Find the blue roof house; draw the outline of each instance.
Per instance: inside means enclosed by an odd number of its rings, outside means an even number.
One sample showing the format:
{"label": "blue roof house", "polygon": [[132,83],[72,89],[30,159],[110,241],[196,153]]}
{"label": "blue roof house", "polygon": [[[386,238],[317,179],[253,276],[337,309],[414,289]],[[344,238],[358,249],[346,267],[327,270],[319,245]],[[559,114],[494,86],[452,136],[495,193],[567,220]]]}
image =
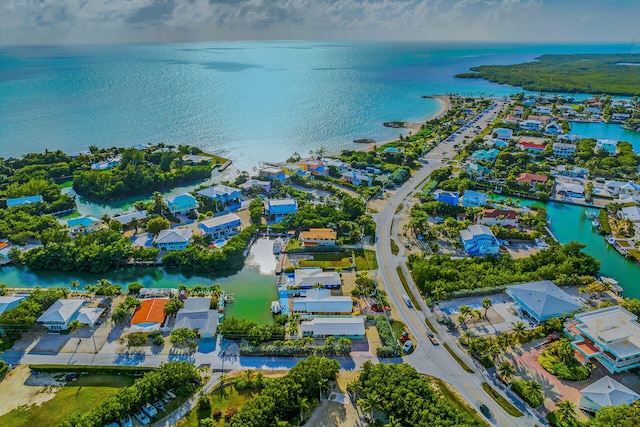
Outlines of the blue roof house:
{"label": "blue roof house", "polygon": [[445,191],[438,189],[433,194],[435,200],[441,202],[447,203],[456,207],[458,203],[459,193],[457,192]]}
{"label": "blue roof house", "polygon": [[281,221],[287,215],[292,214],[296,214],[298,210],[297,201],[293,198],[286,198],[288,199],[274,200],[267,200],[267,213],[271,219],[272,219],[277,223]]}
{"label": "blue roof house", "polygon": [[205,220],[200,222],[199,226],[205,233],[210,235],[214,238],[226,238],[231,235],[236,233],[241,228],[241,219],[236,215],[230,213]]}
{"label": "blue roof house", "polygon": [[487,150],[478,150],[474,151],[470,157],[471,160],[480,161],[484,161],[493,163],[496,159],[500,152],[500,151],[494,148]]}
{"label": "blue roof house", "polygon": [[521,311],[538,323],[551,318],[560,317],[578,310],[582,307],[582,304],[550,281],[540,281],[521,284],[507,287],[506,292],[516,303]]}
{"label": "blue roof house", "polygon": [[86,233],[94,232],[99,230],[103,227],[103,223],[100,219],[90,216],[84,217],[75,218],[67,220],[67,225],[70,229],[72,233],[77,233],[81,232]]}
{"label": "blue roof house", "polygon": [[43,197],[40,195],[33,196],[28,196],[24,197],[7,199],[6,201],[7,207],[12,207],[16,206],[29,205],[34,203],[38,203],[43,202]]}
{"label": "blue roof house", "polygon": [[240,189],[220,184],[212,187],[206,188],[202,190],[196,192],[196,194],[205,197],[212,199],[210,200],[218,201],[224,204],[232,201],[236,201],[241,198],[242,194]]}
{"label": "blue roof house", "polygon": [[186,214],[193,210],[198,208],[198,203],[196,198],[192,195],[188,193],[184,193],[179,195],[174,196],[170,196],[166,198],[166,202],[169,210],[172,214]]}
{"label": "blue roof house", "polygon": [[480,207],[486,205],[488,198],[487,194],[481,192],[470,190],[466,190],[464,194],[461,199],[462,207]]}
{"label": "blue roof house", "polygon": [[469,255],[481,256],[488,255],[497,255],[499,252],[500,244],[494,234],[487,226],[474,224],[468,227],[464,230],[460,230],[460,239],[463,245],[465,252]]}
{"label": "blue roof house", "polygon": [[474,162],[470,162],[472,163],[465,163],[464,167],[467,173],[471,176],[476,176],[480,177],[491,172],[491,170],[485,166]]}

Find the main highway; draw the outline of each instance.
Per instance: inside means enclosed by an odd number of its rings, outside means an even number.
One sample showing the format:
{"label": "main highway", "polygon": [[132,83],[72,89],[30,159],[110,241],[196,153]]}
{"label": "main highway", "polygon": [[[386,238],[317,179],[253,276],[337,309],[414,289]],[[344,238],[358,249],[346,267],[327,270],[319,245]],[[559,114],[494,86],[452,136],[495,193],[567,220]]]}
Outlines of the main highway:
{"label": "main highway", "polygon": [[[438,323],[422,298],[409,273],[403,246],[395,239],[399,231],[397,220],[398,214],[406,210],[415,194],[420,191],[426,178],[435,170],[447,166],[448,161],[456,154],[454,145],[463,146],[467,138],[471,139],[477,135],[476,125],[483,129],[496,118],[497,113],[504,107],[505,101],[496,101],[494,107],[479,115],[475,122],[439,144],[423,157],[425,164],[401,187],[396,190],[384,206],[374,217],[377,225],[375,246],[379,268],[379,277],[382,281],[393,309],[391,314],[394,318],[404,322],[414,339],[415,351],[404,359],[420,372],[441,378],[454,386],[457,390],[476,410],[483,403],[490,409],[492,416],[488,421],[495,425],[508,427],[517,426],[533,426],[537,424],[545,424],[534,414],[527,411],[523,417],[512,417],[483,390],[481,385],[483,381],[491,382],[473,362],[469,356],[460,350],[450,335]],[[468,366],[474,370],[474,374],[466,372],[442,345],[433,345],[428,338],[425,316],[438,331],[437,338],[441,343],[446,342]],[[406,293],[397,273],[397,266],[400,266],[413,294],[420,303],[420,307],[409,307],[401,296]],[[391,251],[391,239],[395,241],[400,250],[396,256]]]}

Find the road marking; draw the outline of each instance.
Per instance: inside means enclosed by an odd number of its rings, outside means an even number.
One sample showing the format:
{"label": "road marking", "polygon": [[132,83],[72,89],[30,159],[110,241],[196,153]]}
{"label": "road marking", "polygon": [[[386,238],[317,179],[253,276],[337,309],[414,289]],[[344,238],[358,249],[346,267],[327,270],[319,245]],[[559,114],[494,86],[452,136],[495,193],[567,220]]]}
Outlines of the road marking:
{"label": "road marking", "polygon": [[[484,404],[484,401],[471,389],[467,383],[464,383],[465,388],[467,388],[480,402]],[[495,416],[496,420],[506,427],[508,427],[508,425],[504,423],[504,421],[496,414],[492,414]],[[500,406],[497,402],[493,401],[497,404],[500,408]],[[489,397],[493,400],[490,396]]]}

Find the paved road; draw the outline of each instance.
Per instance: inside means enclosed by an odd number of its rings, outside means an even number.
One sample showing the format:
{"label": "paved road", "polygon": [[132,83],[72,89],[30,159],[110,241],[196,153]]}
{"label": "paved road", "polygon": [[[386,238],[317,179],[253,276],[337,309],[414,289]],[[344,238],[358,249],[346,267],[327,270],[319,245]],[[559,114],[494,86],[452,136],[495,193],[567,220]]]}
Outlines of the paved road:
{"label": "paved road", "polygon": [[[395,239],[398,234],[397,214],[407,209],[409,200],[419,189],[422,183],[433,170],[447,166],[447,162],[455,155],[454,145],[464,146],[466,135],[471,140],[475,135],[475,126],[485,127],[487,123],[492,121],[504,103],[499,101],[495,108],[481,117],[470,127],[461,132],[453,138],[441,143],[424,157],[427,162],[404,186],[396,190],[385,206],[375,217],[377,225],[377,234],[376,250],[381,278],[388,293],[389,299],[395,309],[392,315],[405,323],[415,339],[416,349],[410,356],[405,357],[405,361],[414,366],[418,371],[441,378],[453,385],[470,404],[477,408],[481,402],[489,407],[494,416],[491,422],[496,425],[508,427],[515,426],[534,426],[540,420],[528,414],[524,417],[516,418],[509,415],[486,394],[480,385],[484,380],[493,383],[491,379],[485,378],[468,355],[458,350],[450,335],[437,323],[423,300],[419,297],[420,309],[408,308],[401,296],[406,293],[395,269],[400,266],[414,295],[420,295],[412,280],[406,264],[407,260],[402,245]],[[472,374],[465,372],[442,345],[436,347],[428,340],[425,321],[425,314],[439,332],[438,337],[441,342],[447,342],[476,373]],[[391,251],[391,240],[395,241],[400,250],[396,257]]]}

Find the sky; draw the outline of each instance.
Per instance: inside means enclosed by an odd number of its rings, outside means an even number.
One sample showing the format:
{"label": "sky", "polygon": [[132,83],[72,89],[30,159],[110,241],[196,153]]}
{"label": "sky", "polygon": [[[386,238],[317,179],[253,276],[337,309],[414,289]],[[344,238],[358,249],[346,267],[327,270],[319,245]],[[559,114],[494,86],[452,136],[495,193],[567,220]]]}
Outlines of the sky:
{"label": "sky", "polygon": [[236,40],[395,40],[450,41],[549,42],[599,42],[640,40],[640,0],[116,0],[0,0],[0,44],[9,45],[37,44],[213,41]]}

